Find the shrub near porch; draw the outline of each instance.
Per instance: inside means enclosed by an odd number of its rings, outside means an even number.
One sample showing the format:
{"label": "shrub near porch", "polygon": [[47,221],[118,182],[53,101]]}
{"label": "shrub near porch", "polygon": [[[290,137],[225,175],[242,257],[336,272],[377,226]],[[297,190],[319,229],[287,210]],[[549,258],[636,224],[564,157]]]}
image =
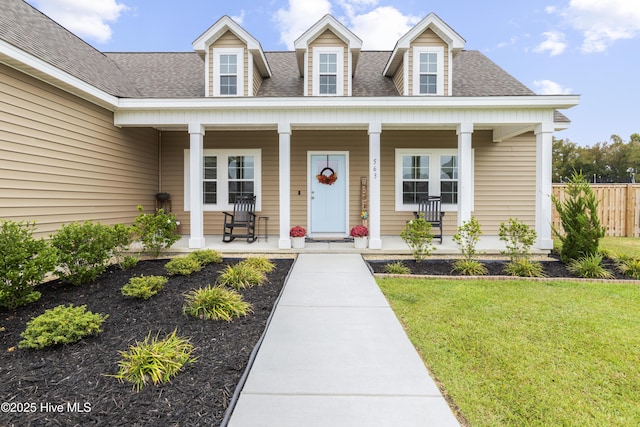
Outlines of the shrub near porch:
{"label": "shrub near porch", "polygon": [[637,332],[640,328],[640,286],[625,284],[592,283],[470,280],[426,280],[397,279],[378,279],[379,284],[431,372],[441,383],[471,426],[532,426],[573,425],[577,426],[636,425],[640,424],[640,358],[640,337]]}

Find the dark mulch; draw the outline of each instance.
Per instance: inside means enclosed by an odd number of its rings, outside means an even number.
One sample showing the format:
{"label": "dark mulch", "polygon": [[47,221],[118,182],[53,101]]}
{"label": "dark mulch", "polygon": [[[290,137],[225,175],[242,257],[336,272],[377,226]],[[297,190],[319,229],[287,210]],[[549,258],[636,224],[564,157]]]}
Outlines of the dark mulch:
{"label": "dark mulch", "polygon": [[[454,271],[454,259],[428,259],[418,262],[412,259],[408,260],[406,259],[396,260],[367,260],[374,273],[385,273],[385,266],[390,263],[400,261],[411,270],[411,275],[430,275],[455,276],[459,274]],[[565,264],[556,259],[550,259],[541,261],[545,276],[552,278],[579,278],[567,269]],[[482,264],[486,267],[490,276],[506,276],[504,269],[508,262],[505,260],[481,260]],[[615,264],[612,260],[605,259],[602,265],[606,268],[614,275],[614,279],[621,280],[630,280],[630,278],[620,273]]]}
{"label": "dark mulch", "polygon": [[[0,426],[54,426],[123,425],[132,426],[219,425],[251,353],[261,334],[293,261],[289,259],[275,259],[277,269],[268,275],[269,283],[242,291],[243,297],[253,305],[253,315],[230,322],[202,320],[186,317],[181,312],[185,292],[214,283],[221,269],[238,259],[225,259],[224,264],[211,265],[189,277],[171,277],[163,291],[146,301],[121,296],[120,289],[133,275],[166,275],[163,267],[167,260],[142,261],[133,269],[125,271],[112,267],[93,283],[77,287],[56,281],[41,285],[42,298],[37,302],[14,311],[0,308],[0,402],[11,402],[9,410],[21,409],[27,404],[35,404],[35,411],[27,413],[8,413],[6,404],[0,414]],[[150,333],[163,335],[177,329],[180,336],[189,337],[198,360],[184,368],[169,384],[145,386],[140,392],[132,391],[131,385],[105,375],[117,373],[120,354],[137,341],[141,341]],[[28,320],[59,304],[85,305],[92,312],[110,314],[103,324],[103,333],[71,345],[42,350],[16,349]],[[26,405],[28,411],[34,406]]]}

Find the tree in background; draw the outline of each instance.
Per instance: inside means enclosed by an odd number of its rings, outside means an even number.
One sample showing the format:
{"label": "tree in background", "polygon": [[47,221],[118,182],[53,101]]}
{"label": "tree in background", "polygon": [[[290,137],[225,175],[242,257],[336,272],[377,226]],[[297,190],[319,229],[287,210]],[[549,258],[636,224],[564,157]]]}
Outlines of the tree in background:
{"label": "tree in background", "polygon": [[589,147],[578,146],[577,144],[566,139],[553,139],[553,173],[552,178],[553,182],[567,182],[574,172],[582,172],[588,182],[604,182],[611,183],[618,182],[622,183],[633,182],[635,175],[640,173],[640,134],[634,132],[627,143],[617,135],[612,135],[609,141],[599,142]]}

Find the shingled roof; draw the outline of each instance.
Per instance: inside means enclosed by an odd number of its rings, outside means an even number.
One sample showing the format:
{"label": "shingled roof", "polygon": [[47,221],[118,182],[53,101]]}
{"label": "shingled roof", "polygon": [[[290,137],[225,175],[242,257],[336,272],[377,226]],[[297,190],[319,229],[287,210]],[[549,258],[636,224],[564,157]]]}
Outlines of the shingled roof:
{"label": "shingled roof", "polygon": [[[196,52],[168,53],[104,53],[97,50],[22,0],[2,0],[4,6],[0,18],[0,38],[20,49],[111,95],[126,98],[199,98],[205,96],[205,69],[203,60]],[[463,51],[454,55],[453,64],[452,96],[459,97],[513,96],[536,96],[533,92],[478,51]],[[352,95],[356,97],[369,97],[400,96],[391,79],[382,75],[392,51],[362,51],[353,78]],[[266,52],[265,56],[273,76],[264,80],[258,92],[259,97],[302,97],[304,80],[299,73],[295,52]]]}
{"label": "shingled roof", "polygon": [[41,60],[109,94],[130,97],[136,97],[140,95],[126,75],[118,68],[116,64],[100,52],[22,0],[2,0],[2,11],[0,15],[0,39]]}

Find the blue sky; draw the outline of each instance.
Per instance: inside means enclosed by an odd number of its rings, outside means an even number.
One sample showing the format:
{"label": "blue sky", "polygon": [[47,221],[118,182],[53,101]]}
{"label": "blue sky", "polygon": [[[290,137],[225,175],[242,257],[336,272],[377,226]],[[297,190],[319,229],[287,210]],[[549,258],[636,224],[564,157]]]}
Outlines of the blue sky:
{"label": "blue sky", "polygon": [[627,141],[632,133],[640,133],[640,8],[637,0],[490,0],[482,2],[475,0],[239,0],[184,0],[180,2],[163,0],[28,0],[31,4],[101,51],[191,51],[193,41],[223,15],[231,16],[259,41],[265,51],[290,50],[295,39],[326,13],[331,13],[362,39],[365,50],[391,50],[398,38],[429,13],[435,12],[466,40],[466,49],[480,51],[538,94],[581,94],[580,105],[564,112],[573,122],[568,130],[556,133],[556,138],[566,138],[581,145],[590,145],[608,140],[613,133]]}

